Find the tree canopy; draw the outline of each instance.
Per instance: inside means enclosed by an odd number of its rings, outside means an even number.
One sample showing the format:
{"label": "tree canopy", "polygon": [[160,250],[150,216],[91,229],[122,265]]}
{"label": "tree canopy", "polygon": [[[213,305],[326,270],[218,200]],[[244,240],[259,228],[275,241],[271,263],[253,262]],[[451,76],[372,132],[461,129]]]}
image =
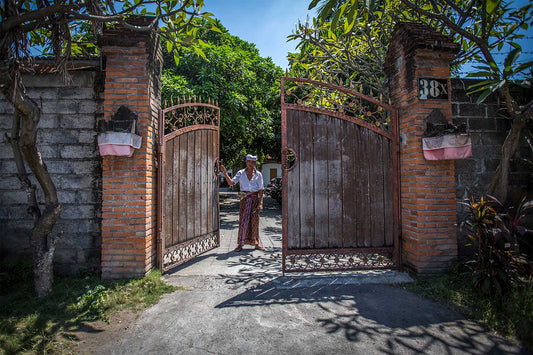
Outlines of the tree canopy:
{"label": "tree canopy", "polygon": [[[364,7],[353,8],[348,14],[336,12],[336,8],[340,6],[342,2],[338,0],[335,4],[328,2],[323,3],[319,10],[319,16],[309,21],[298,23],[294,32],[288,36],[288,40],[298,41],[297,48],[299,52],[289,53],[289,61],[291,65],[291,71],[293,75],[334,82],[341,86],[345,86],[364,91],[368,95],[371,89],[376,93],[388,96],[388,91],[383,66],[388,45],[394,24],[397,20],[400,5],[394,1],[380,11],[370,12]],[[324,13],[330,5],[332,10],[328,14]]]}
{"label": "tree canopy", "polygon": [[236,168],[243,165],[245,153],[257,154],[261,162],[267,155],[278,159],[280,155],[280,79],[283,74],[282,69],[274,64],[271,58],[262,58],[255,45],[230,34],[221,22],[215,23],[220,33],[199,29],[197,38],[204,44],[202,50],[206,59],[201,58],[192,48],[182,48],[179,52],[179,63],[175,63],[174,56],[168,53],[165,47],[162,96],[164,104],[180,99],[184,96],[195,96],[202,99],[217,101],[221,111],[221,158],[228,167]]}
{"label": "tree canopy", "polygon": [[[477,94],[479,103],[495,92],[505,104],[508,117],[513,123],[502,149],[502,160],[487,191],[505,201],[507,197],[510,160],[518,146],[522,132],[533,119],[533,102],[521,107],[509,88],[512,83],[530,88],[533,75],[533,61],[519,61],[522,49],[518,41],[525,35],[520,31],[529,29],[533,24],[533,2],[520,5],[500,0],[401,0],[397,2],[390,0],[365,1],[357,0],[311,0],[309,10],[318,6],[318,13],[312,24],[300,24],[289,39],[299,40],[300,53],[291,54],[292,72],[312,76],[321,75],[345,85],[358,88],[356,84],[363,84],[383,94],[387,94],[387,84],[383,69],[384,56],[395,23],[400,21],[425,23],[460,44],[461,51],[457,57],[455,65],[473,61],[477,64],[467,76],[483,79],[468,88],[472,94]],[[504,61],[497,60],[495,52],[510,47]]]}

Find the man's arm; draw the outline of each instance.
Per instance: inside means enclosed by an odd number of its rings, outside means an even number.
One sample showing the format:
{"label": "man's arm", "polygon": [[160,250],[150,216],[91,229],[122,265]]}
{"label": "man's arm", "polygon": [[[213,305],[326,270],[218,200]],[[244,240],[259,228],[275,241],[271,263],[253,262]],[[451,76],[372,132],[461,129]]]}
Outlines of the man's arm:
{"label": "man's arm", "polygon": [[227,173],[227,172],[226,168],[222,165],[220,165],[220,170],[223,174],[229,186],[231,186],[235,185],[235,182],[231,179]]}

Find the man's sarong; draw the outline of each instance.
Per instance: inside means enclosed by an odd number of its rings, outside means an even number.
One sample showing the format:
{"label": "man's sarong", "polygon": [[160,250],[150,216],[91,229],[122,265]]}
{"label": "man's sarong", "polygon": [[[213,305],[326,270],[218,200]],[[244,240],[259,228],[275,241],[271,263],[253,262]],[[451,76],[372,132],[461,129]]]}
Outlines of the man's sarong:
{"label": "man's sarong", "polygon": [[241,245],[245,244],[258,245],[259,243],[259,208],[258,210],[259,202],[258,193],[252,193],[240,200],[239,221],[238,244]]}

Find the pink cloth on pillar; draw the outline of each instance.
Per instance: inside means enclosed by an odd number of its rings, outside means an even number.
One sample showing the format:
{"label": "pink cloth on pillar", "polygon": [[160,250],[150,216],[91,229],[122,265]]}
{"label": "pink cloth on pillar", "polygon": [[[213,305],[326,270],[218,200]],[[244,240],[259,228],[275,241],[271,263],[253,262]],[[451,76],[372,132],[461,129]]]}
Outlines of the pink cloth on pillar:
{"label": "pink cloth on pillar", "polygon": [[472,156],[472,148],[471,139],[468,134],[452,134],[448,135],[435,137],[426,137],[422,138],[424,158],[427,160],[444,160],[463,159]]}

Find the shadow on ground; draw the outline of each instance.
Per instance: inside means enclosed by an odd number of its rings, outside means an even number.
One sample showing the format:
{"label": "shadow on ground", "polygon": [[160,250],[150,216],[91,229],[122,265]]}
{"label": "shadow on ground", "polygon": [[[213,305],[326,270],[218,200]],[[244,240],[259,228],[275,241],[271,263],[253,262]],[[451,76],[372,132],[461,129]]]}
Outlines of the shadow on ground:
{"label": "shadow on ground", "polygon": [[[308,309],[316,309],[309,314],[316,315],[314,322],[321,327],[326,334],[341,334],[348,342],[376,343],[375,352],[388,354],[407,353],[458,353],[481,354],[526,353],[527,351],[510,348],[510,344],[501,338],[489,336],[485,329],[473,322],[467,320],[461,315],[433,302],[421,298],[401,288],[383,285],[360,285],[332,284],[313,287],[283,287],[292,281],[293,277],[278,277],[252,288],[217,305],[218,309],[228,308],[288,306],[299,307],[308,303]],[[233,284],[236,280],[230,278],[227,282]]]}
{"label": "shadow on ground", "polygon": [[198,257],[164,275],[168,282],[186,287],[164,298],[160,303],[144,311],[140,321],[109,352],[118,354],[157,353],[188,354],[351,354],[355,353],[410,354],[426,353],[433,354],[481,354],[520,353],[521,349],[513,344],[487,332],[480,326],[443,306],[422,298],[401,288],[382,284],[398,278],[398,273],[393,271],[370,271],[355,273],[281,274],[281,210],[273,200],[265,198],[265,209],[261,214],[260,225],[262,242],[269,243],[265,252],[246,248],[240,253],[231,251],[236,242],[238,223],[238,201],[235,193],[224,193],[220,195],[221,207],[221,247]]}

